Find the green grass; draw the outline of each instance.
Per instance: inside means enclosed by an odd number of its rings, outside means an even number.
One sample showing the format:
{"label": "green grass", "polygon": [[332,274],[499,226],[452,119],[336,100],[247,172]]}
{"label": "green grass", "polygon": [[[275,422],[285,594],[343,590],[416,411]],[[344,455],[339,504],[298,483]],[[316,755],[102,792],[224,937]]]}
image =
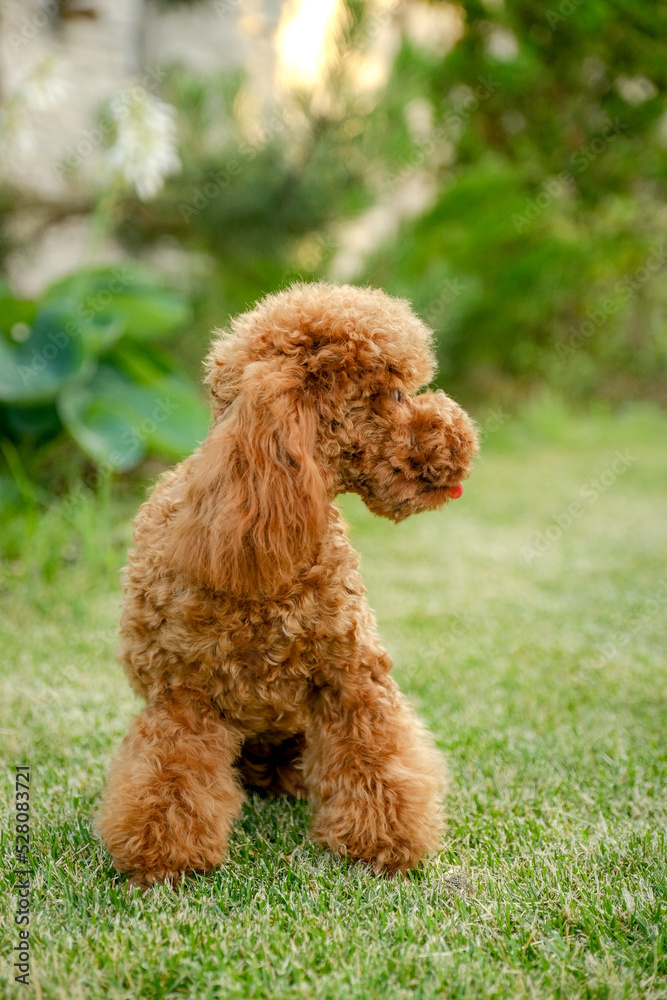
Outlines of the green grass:
{"label": "green grass", "polygon": [[[372,517],[354,497],[343,500],[381,632],[395,660],[395,675],[428,722],[450,762],[449,828],[442,852],[405,879],[387,880],[335,858],[308,841],[308,809],[301,803],[250,799],[234,832],[229,859],[221,869],[175,893],[159,889],[143,898],[124,891],[93,831],[92,821],[109,758],[137,705],[112,657],[118,609],[117,568],[122,564],[135,498],[83,499],[42,519],[28,509],[7,523],[9,558],[1,592],[3,796],[9,795],[14,763],[32,765],[33,907],[32,994],[47,998],[225,998],[580,997],[667,997],[667,798],[665,627],[667,603],[667,419],[637,408],[615,418],[602,414],[577,419],[544,404],[518,421],[508,421],[485,438],[483,453],[462,498],[442,513],[419,516],[398,527]],[[4,922],[1,974],[9,997],[32,995],[11,982],[9,954],[17,939],[13,920],[12,853],[4,802],[2,901]],[[541,556],[527,553],[572,503],[582,508]],[[591,503],[592,481],[612,468],[616,450],[630,449],[630,463]]]}

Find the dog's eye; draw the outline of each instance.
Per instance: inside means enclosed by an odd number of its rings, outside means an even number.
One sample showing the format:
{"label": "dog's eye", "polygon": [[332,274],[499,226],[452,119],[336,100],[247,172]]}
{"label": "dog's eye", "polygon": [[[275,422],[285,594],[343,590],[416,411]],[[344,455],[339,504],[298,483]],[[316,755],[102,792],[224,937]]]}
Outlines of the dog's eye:
{"label": "dog's eye", "polygon": [[396,401],[400,403],[404,401],[405,397],[402,391],[398,389],[394,389],[392,394]]}

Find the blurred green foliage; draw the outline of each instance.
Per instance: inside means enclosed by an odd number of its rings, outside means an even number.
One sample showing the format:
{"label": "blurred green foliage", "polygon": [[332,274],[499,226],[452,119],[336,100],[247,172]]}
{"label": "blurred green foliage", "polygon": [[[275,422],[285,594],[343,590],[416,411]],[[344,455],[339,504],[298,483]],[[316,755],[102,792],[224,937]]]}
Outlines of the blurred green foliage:
{"label": "blurred green foliage", "polygon": [[130,251],[158,242],[166,235],[175,237],[182,246],[209,254],[210,272],[195,298],[198,341],[190,340],[183,361],[191,366],[204,353],[212,326],[223,326],[228,317],[251,306],[257,298],[300,278],[306,280],[322,276],[338,244],[331,231],[339,220],[354,216],[371,204],[374,196],[366,177],[367,166],[358,143],[353,150],[340,135],[346,116],[313,113],[306,97],[270,112],[250,128],[243,104],[245,81],[241,74],[225,74],[202,78],[176,68],[165,85],[164,97],[179,108],[179,130],[182,171],[150,205],[126,200],[118,231]]}
{"label": "blurred green foliage", "polygon": [[[26,453],[65,430],[89,458],[119,470],[131,468],[147,454],[178,458],[206,431],[206,412],[188,378],[198,382],[210,332],[263,295],[298,279],[312,280],[340,273],[339,258],[347,247],[344,224],[379,206],[393,220],[350,278],[408,298],[437,334],[441,382],[469,403],[496,397],[508,402],[544,385],[569,400],[667,398],[667,208],[667,3],[623,0],[514,0],[431,4],[431,11],[446,11],[461,37],[446,51],[417,42],[398,6],[379,8],[359,0],[349,0],[338,52],[316,97],[305,93],[259,108],[241,74],[201,76],[174,67],[164,81],[160,95],[177,107],[182,170],[150,204],[126,196],[114,209],[114,227],[130,256],[141,256],[171,240],[197,267],[184,264],[168,294],[138,271],[104,309],[91,312],[86,305],[109,279],[109,272],[82,273],[48,290],[38,303],[19,302],[5,289],[0,300],[0,432]],[[359,62],[392,22],[400,28],[400,44],[385,85],[374,91],[359,86]],[[73,324],[66,345],[48,360],[53,338]],[[15,201],[4,191],[0,217],[13,209]],[[420,191],[418,212],[404,207]],[[169,413],[153,416],[161,399]]]}
{"label": "blurred green foliage", "polygon": [[0,432],[6,440],[5,450],[18,446],[26,454],[66,432],[86,456],[110,471],[127,471],[151,453],[170,459],[179,458],[205,436],[208,424],[206,407],[162,345],[164,339],[179,332],[190,319],[190,309],[183,299],[162,287],[137,268],[126,263],[115,267],[81,271],[49,287],[37,302],[14,298],[6,287],[0,290]]}
{"label": "blurred green foliage", "polygon": [[390,122],[397,101],[425,101],[433,120],[429,138],[392,164],[394,170],[433,169],[438,191],[429,210],[403,227],[396,242],[379,250],[366,277],[412,299],[438,329],[442,367],[449,379],[493,387],[499,378],[548,381],[571,397],[657,395],[664,400],[667,369],[665,238],[667,15],[667,4],[610,0],[552,0],[551,5],[527,0],[508,0],[501,4],[465,2],[465,32],[444,60],[404,42],[385,95],[374,114]]}
{"label": "blurred green foliage", "polygon": [[405,33],[386,88],[372,96],[356,87],[357,56],[371,45],[385,22],[369,4],[351,1],[340,60],[330,72],[329,91],[336,97],[316,110],[306,97],[266,118],[256,140],[246,138],[241,79],[195,79],[182,72],[173,73],[166,94],[181,110],[184,171],[150,209],[128,205],[121,231],[132,246],[170,232],[185,244],[209,252],[214,262],[209,286],[197,304],[198,346],[201,353],[211,326],[292,279],[325,277],[340,247],[340,224],[375,203],[400,203],[406,185],[422,184],[434,193],[417,216],[404,216],[394,239],[384,238],[354,278],[408,297],[437,332],[442,380],[467,396],[507,395],[544,381],[572,399],[654,396],[664,401],[667,370],[665,242],[667,7],[664,3],[556,0],[551,5],[525,0],[459,4],[463,33],[446,55],[419,46]]}

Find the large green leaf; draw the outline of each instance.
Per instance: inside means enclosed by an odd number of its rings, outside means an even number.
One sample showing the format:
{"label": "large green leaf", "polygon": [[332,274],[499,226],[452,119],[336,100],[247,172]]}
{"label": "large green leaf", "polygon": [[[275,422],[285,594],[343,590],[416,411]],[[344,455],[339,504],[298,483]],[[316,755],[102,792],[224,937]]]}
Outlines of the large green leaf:
{"label": "large green leaf", "polygon": [[4,510],[13,505],[18,505],[21,500],[21,493],[12,476],[5,473],[0,472],[0,509]]}
{"label": "large green leaf", "polygon": [[176,372],[177,367],[171,358],[152,345],[140,347],[123,340],[114,349],[108,360],[114,367],[115,372],[137,385],[151,389],[152,393],[144,393],[137,402],[143,419],[153,419],[153,411],[158,405],[158,417],[155,429],[150,436],[150,450],[167,457],[179,458],[190,452],[195,445],[203,440],[208,430],[209,420],[208,409],[195,386]]}
{"label": "large green leaf", "polygon": [[125,335],[136,340],[147,340],[167,337],[182,329],[187,324],[191,317],[190,309],[180,297],[168,291],[155,287],[144,287],[130,290],[115,298],[112,306],[114,314],[123,317],[125,322]]}
{"label": "large green leaf", "polygon": [[179,459],[188,454],[204,439],[208,431],[210,420],[208,409],[199,397],[194,387],[182,381],[172,378],[165,378],[159,387],[153,388],[158,398],[156,427],[150,436],[150,450],[165,457]]}
{"label": "large green leaf", "polygon": [[147,454],[146,444],[135,431],[137,423],[137,412],[132,399],[136,387],[129,383],[122,385],[116,383],[114,370],[101,368],[86,386],[72,386],[61,393],[57,403],[59,415],[64,425],[82,450],[91,458],[101,464],[107,464],[119,471],[125,471],[137,465]]}
{"label": "large green leaf", "polygon": [[79,272],[52,285],[45,294],[46,301],[67,301],[75,311],[77,321],[85,327],[119,325],[121,334],[135,340],[150,340],[170,336],[186,325],[192,313],[181,296],[161,286],[140,268],[125,263],[118,266]]}
{"label": "large green leaf", "polygon": [[13,344],[0,337],[0,401],[29,405],[46,403],[54,399],[62,388],[76,379],[85,375],[85,354],[80,333],[71,320],[71,314],[61,306],[51,305],[41,308],[30,329],[30,333],[26,340],[18,344]]}
{"label": "large green leaf", "polygon": [[145,385],[154,385],[166,377],[183,378],[180,374],[181,368],[168,353],[153,343],[139,344],[130,340],[124,339],[117,344],[105,359],[105,363],[112,365],[118,371],[125,375],[130,381]]}
{"label": "large green leaf", "polygon": [[62,427],[55,405],[52,402],[44,405],[32,406],[8,406],[0,408],[0,427],[5,427],[13,437],[21,439],[41,439],[54,436]]}
{"label": "large green leaf", "polygon": [[133,414],[121,401],[104,398],[95,399],[87,388],[74,387],[64,392],[58,401],[58,408],[61,419],[81,449],[97,463],[110,466],[117,471],[126,471],[137,465],[146,455],[146,447],[132,435]]}
{"label": "large green leaf", "polygon": [[32,301],[15,298],[9,292],[4,283],[0,287],[0,333],[4,334],[6,339],[10,339],[14,326],[18,323],[30,325],[34,319],[36,308]]}
{"label": "large green leaf", "polygon": [[64,424],[82,449],[97,462],[110,464],[116,470],[125,471],[135,466],[148,452],[177,460],[189,452],[207,435],[208,417],[206,408],[188,383],[169,377],[160,380],[151,385],[136,384],[109,364],[102,364],[86,387],[75,386],[64,391],[58,401],[58,411]]}
{"label": "large green leaf", "polygon": [[77,305],[72,301],[72,314],[79,330],[87,355],[97,358],[106,353],[123,335],[125,329],[123,317],[112,313],[98,314],[92,317],[79,316]]}

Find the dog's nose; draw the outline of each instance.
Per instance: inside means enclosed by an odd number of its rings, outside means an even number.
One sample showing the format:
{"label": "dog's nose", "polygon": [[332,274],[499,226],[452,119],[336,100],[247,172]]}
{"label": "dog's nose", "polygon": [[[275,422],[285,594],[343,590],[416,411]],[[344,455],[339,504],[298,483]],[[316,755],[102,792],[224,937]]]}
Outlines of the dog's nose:
{"label": "dog's nose", "polygon": [[442,392],[425,394],[419,408],[414,428],[413,460],[419,468],[419,474],[426,488],[451,490],[450,498],[458,498],[462,492],[461,481],[469,476],[472,459],[477,451],[477,441],[472,423],[461,407]]}

